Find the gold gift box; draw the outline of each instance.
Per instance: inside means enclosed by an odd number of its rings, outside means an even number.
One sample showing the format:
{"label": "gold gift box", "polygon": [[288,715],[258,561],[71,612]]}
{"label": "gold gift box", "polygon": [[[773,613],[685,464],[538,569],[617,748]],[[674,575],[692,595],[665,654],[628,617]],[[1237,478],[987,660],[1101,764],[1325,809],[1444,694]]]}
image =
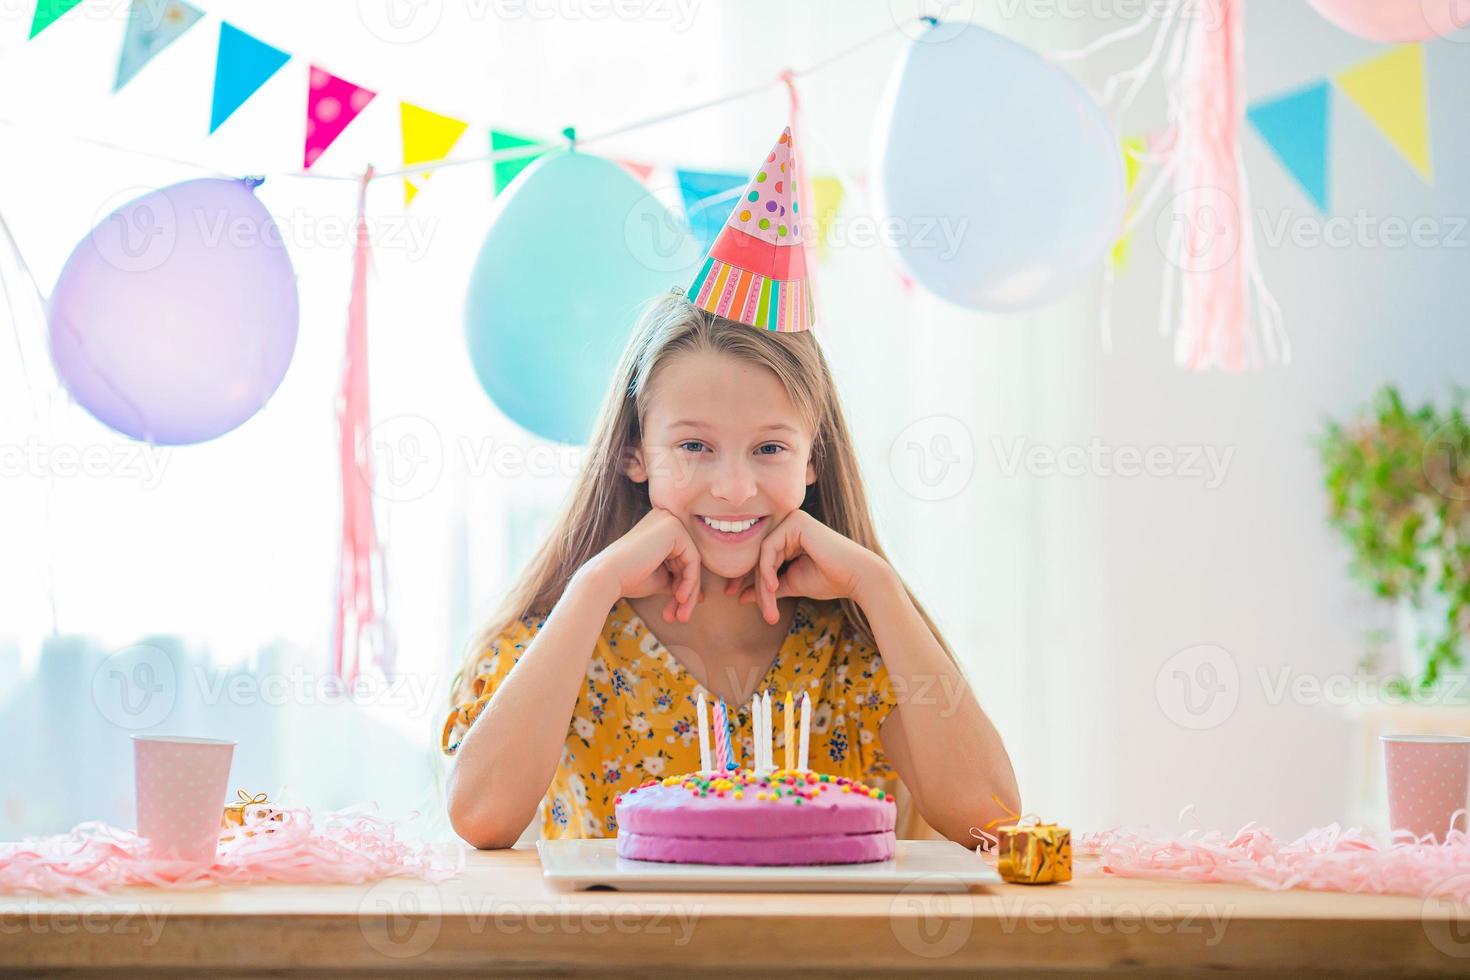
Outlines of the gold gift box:
{"label": "gold gift box", "polygon": [[[254,836],[256,831],[244,830],[246,810],[252,807],[260,807],[259,814],[262,820],[281,821],[285,818],[283,813],[272,809],[267,805],[269,801],[265,793],[250,795],[240,788],[237,792],[238,801],[224,805],[220,827],[223,831],[241,827],[245,836]],[[235,835],[229,834],[222,837],[221,840],[231,840]]]}
{"label": "gold gift box", "polygon": [[1072,849],[1069,829],[1052,824],[1031,823],[1009,825],[998,828],[998,851],[997,868],[1005,881],[1015,883],[1038,884],[1070,881],[1072,876]]}

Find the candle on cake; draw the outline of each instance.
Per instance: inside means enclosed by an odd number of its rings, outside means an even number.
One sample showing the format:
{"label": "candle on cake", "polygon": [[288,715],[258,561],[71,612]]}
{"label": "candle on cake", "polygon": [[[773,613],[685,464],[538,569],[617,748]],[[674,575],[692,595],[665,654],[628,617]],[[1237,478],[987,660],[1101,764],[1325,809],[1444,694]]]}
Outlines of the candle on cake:
{"label": "candle on cake", "polygon": [[731,758],[727,714],[725,703],[722,697],[717,699],[714,714],[714,769],[722,774],[729,768]]}
{"label": "candle on cake", "polygon": [[707,702],[704,692],[701,691],[698,696],[697,707],[697,725],[702,773],[712,769],[709,725],[707,715]]}
{"label": "candle on cake", "polygon": [[808,769],[810,736],[811,732],[812,716],[811,700],[808,693],[803,693],[801,709],[801,727],[799,751],[798,768],[802,770]]}
{"label": "candle on cake", "polygon": [[794,721],[793,702],[791,692],[787,691],[784,698],[783,734],[784,738],[784,769],[794,769],[796,747],[794,735]]}
{"label": "candle on cake", "polygon": [[776,752],[775,745],[772,741],[772,729],[770,729],[770,690],[760,696],[760,744],[766,746],[766,770],[776,770]]}

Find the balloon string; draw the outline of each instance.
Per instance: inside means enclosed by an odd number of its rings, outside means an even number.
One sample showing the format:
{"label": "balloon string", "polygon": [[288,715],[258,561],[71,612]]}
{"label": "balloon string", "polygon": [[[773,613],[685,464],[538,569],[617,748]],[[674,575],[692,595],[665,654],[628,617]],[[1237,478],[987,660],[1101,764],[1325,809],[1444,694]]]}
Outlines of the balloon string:
{"label": "balloon string", "polygon": [[[711,99],[677,108],[591,135],[577,135],[576,144],[583,146],[747,98],[784,82],[783,74]],[[539,155],[552,150],[569,149],[572,141],[563,138],[504,150],[469,158],[434,161],[374,172],[370,180],[413,175],[421,172],[474,164],[493,163]],[[935,24],[933,17],[917,17],[910,20],[897,22],[807,67],[788,71],[794,77],[815,73],[905,28],[921,23]],[[202,164],[74,134],[49,130],[53,135],[102,148],[200,170],[218,176],[233,176]],[[356,182],[362,179],[362,174],[333,174],[313,173],[302,170],[277,173],[271,176]],[[0,117],[0,124],[45,129],[31,124]]]}

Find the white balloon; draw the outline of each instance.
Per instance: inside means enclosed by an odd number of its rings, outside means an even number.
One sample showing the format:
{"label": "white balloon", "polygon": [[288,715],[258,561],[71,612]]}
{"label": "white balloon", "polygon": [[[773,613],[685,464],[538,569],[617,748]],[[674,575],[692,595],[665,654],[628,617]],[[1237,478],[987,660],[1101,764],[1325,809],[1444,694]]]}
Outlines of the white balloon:
{"label": "white balloon", "polygon": [[975,310],[1014,311],[1036,308],[1068,292],[1096,270],[1121,230],[1125,192],[1121,144],[1102,110],[1076,80],[1029,49],[972,24],[941,22],[913,41],[895,69],[877,114],[872,151],[876,212],[907,274],[920,286],[950,302]]}

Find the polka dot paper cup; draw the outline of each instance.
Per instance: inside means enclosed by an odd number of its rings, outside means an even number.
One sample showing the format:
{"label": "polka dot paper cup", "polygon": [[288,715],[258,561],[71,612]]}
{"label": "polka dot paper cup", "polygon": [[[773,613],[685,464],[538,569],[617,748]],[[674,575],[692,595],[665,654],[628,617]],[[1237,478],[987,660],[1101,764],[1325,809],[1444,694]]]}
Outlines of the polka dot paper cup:
{"label": "polka dot paper cup", "polygon": [[202,738],[133,735],[138,834],[149,841],[150,854],[155,858],[202,862],[214,862],[235,742]]}
{"label": "polka dot paper cup", "polygon": [[1396,734],[1380,736],[1384,748],[1391,830],[1409,830],[1418,839],[1430,836],[1442,843],[1454,820],[1454,828],[1465,832],[1470,794],[1470,737],[1449,735],[1422,735]]}

